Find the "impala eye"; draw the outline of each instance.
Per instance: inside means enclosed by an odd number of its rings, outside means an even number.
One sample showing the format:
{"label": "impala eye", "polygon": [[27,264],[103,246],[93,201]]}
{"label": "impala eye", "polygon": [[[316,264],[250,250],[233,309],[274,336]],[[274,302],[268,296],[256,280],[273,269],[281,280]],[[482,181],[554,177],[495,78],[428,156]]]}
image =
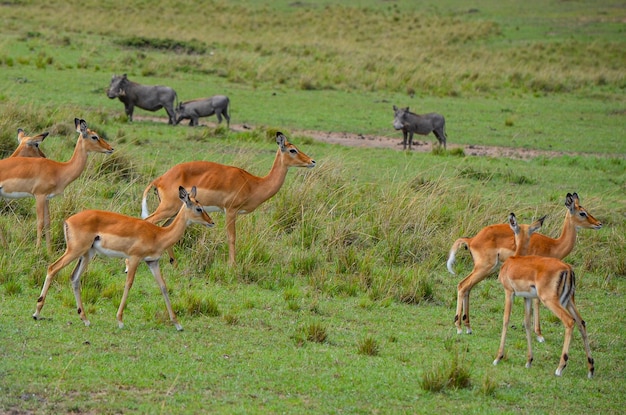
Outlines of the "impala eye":
{"label": "impala eye", "polygon": [[578,214],[582,217],[587,217],[587,216],[586,212],[582,212],[582,211]]}
{"label": "impala eye", "polygon": [[289,150],[291,154],[296,154],[299,152],[295,149],[291,149]]}

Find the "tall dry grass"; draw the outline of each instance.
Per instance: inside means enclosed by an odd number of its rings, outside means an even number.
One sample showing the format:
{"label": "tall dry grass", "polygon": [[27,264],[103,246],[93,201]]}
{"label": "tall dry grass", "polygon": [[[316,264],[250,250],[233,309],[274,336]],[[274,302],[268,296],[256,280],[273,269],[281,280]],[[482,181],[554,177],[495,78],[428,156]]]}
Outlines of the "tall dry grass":
{"label": "tall dry grass", "polygon": [[[119,72],[135,66],[143,76],[164,76],[179,72],[217,75],[231,82],[249,85],[269,85],[308,90],[323,89],[386,91],[456,96],[492,93],[507,89],[536,93],[570,92],[593,87],[604,87],[610,90],[626,88],[625,59],[622,41],[602,38],[588,42],[562,35],[557,39],[519,41],[506,34],[515,30],[490,19],[477,19],[468,14],[451,15],[391,5],[387,8],[338,5],[299,7],[283,10],[216,2],[200,7],[195,1],[187,0],[156,5],[139,1],[121,8],[112,3],[68,1],[52,6],[45,4],[20,4],[6,9],[8,19],[27,13],[45,37],[83,49],[83,64]],[[99,50],[91,49],[78,38],[55,33],[82,30],[73,28],[75,21],[94,21],[87,34],[108,36],[127,46],[112,60],[105,59]],[[141,50],[164,49],[170,52],[160,57],[142,54]],[[575,33],[576,28],[560,27],[562,31]],[[43,65],[54,57],[45,55]],[[619,23],[618,15],[607,20]],[[130,13],[134,24],[127,24]]]}

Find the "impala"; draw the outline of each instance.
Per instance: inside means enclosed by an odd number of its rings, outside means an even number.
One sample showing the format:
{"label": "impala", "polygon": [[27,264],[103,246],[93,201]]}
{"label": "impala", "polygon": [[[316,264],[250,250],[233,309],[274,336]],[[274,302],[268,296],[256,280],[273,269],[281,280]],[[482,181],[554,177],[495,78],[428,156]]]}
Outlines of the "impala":
{"label": "impala", "polygon": [[[456,253],[461,246],[465,246],[470,251],[474,264],[473,269],[469,275],[459,282],[457,289],[457,307],[454,321],[459,334],[462,333],[461,322],[465,323],[467,334],[471,333],[469,310],[469,295],[472,288],[496,270],[498,264],[504,262],[515,250],[515,242],[514,235],[507,224],[496,224],[484,228],[472,238],[460,238],[455,241],[451,248],[447,265],[448,271],[454,274],[452,267],[455,260]],[[601,229],[602,224],[580,205],[577,193],[567,193],[565,200],[565,205],[567,209],[560,238],[554,239],[535,232],[530,239],[528,254],[563,259],[571,252],[576,242],[577,228]],[[538,341],[543,342],[539,320],[538,299],[535,304],[534,313],[535,331]]]}
{"label": "impala", "polygon": [[538,299],[562,321],[565,327],[564,342],[559,364],[554,374],[560,377],[568,361],[568,355],[574,324],[578,326],[582,337],[587,358],[588,372],[588,378],[592,378],[594,371],[594,361],[592,357],[586,329],[586,323],[582,319],[576,307],[574,299],[575,293],[575,275],[570,265],[564,263],[560,259],[533,255],[529,256],[520,256],[526,250],[532,233],[541,226],[541,220],[531,225],[519,225],[514,214],[509,215],[509,224],[515,235],[516,249],[515,253],[505,261],[499,273],[498,279],[505,289],[505,304],[501,339],[499,349],[493,364],[496,365],[504,356],[504,351],[507,329],[510,317],[512,305],[515,296],[520,296],[524,298],[525,311],[524,321],[528,350],[526,368],[530,368],[533,360],[530,320],[532,304],[530,299]]}
{"label": "impala", "polygon": [[78,262],[71,275],[71,280],[78,312],[86,326],[91,325],[85,313],[80,290],[80,279],[92,257],[98,253],[111,257],[124,257],[128,259],[128,270],[123,295],[117,313],[118,327],[123,328],[123,313],[130,289],[132,286],[138,265],[142,261],[146,262],[161,290],[170,318],[177,330],[183,330],[172,309],[165,282],[160,271],[159,260],[163,252],[181,239],[188,225],[196,223],[211,227],[215,224],[195,198],[196,188],[192,187],[190,195],[183,187],[179,187],[179,201],[183,203],[173,221],[167,227],[161,227],[140,219],[106,211],[89,210],[83,211],[68,218],[64,223],[64,231],[67,248],[64,254],[48,268],[46,278],[32,318],[38,319],[52,280],[59,271],[78,258]]}
{"label": "impala", "polygon": [[[23,129],[19,128],[17,132],[18,146],[14,152],[8,157],[23,157],[46,158],[46,157],[39,147],[40,143],[50,134],[47,132],[32,137],[26,136]],[[0,245],[6,246],[6,241],[2,232],[0,232]]]}
{"label": "impala", "polygon": [[10,157],[25,157],[42,158],[46,158],[45,154],[41,150],[39,147],[40,143],[50,134],[46,132],[32,137],[26,136],[23,129],[19,128],[17,131],[18,146],[15,150]]}
{"label": "impala", "polygon": [[[314,167],[317,163],[289,142],[282,133],[277,132],[276,137],[278,148],[272,168],[265,177],[257,177],[240,168],[207,161],[196,161],[178,164],[161,176],[150,183],[144,191],[142,199],[142,217],[153,223],[168,219],[174,215],[178,207],[176,196],[176,190],[179,185],[185,186],[196,185],[198,193],[197,199],[207,212],[225,211],[229,248],[229,265],[235,266],[236,215],[250,213],[277,193],[283,184],[289,167]],[[156,188],[159,204],[152,214],[148,213],[147,199],[148,193],[152,186]],[[170,262],[174,262],[173,251],[169,249]]]}
{"label": "impala", "polygon": [[98,152],[110,154],[114,149],[95,132],[87,128],[86,121],[75,118],[76,131],[80,133],[71,159],[67,162],[59,162],[44,158],[35,158],[13,157],[0,160],[0,197],[17,199],[32,196],[36,199],[37,225],[37,248],[41,245],[42,235],[45,231],[46,242],[49,252],[51,251],[49,205],[49,199],[63,193],[64,189],[80,175],[86,166],[88,152]]}

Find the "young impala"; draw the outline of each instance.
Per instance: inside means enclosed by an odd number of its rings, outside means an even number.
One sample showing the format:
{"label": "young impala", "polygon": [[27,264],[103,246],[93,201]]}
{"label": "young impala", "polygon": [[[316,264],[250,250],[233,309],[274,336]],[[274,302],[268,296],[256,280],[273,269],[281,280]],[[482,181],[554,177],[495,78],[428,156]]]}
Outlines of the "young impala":
{"label": "young impala", "polygon": [[114,149],[95,132],[87,128],[86,121],[75,118],[76,131],[80,133],[71,159],[67,162],[60,162],[44,158],[11,157],[0,160],[0,197],[13,198],[35,197],[37,217],[37,248],[41,245],[42,235],[45,231],[46,242],[49,252],[51,252],[50,235],[49,199],[63,193],[66,187],[76,179],[83,171],[87,162],[87,156],[89,152],[111,153]]}
{"label": "young impala", "polygon": [[[225,211],[229,248],[229,265],[235,266],[236,215],[251,213],[260,205],[276,194],[284,183],[289,167],[314,167],[317,163],[290,143],[282,133],[277,132],[276,137],[278,148],[272,168],[265,177],[257,177],[240,168],[207,161],[195,161],[176,165],[160,177],[151,182],[143,192],[142,205],[142,217],[153,223],[168,219],[174,215],[178,207],[176,191],[178,185],[187,186],[196,185],[198,190],[197,199],[207,212]],[[150,215],[148,211],[147,201],[148,191],[155,186],[159,202],[157,209]],[[169,249],[170,262],[174,262],[172,249]]]}
{"label": "young impala", "polygon": [[519,225],[514,214],[509,215],[509,224],[515,235],[516,249],[515,253],[505,261],[499,273],[498,279],[505,289],[505,304],[501,340],[498,352],[493,363],[495,366],[504,356],[504,349],[507,330],[513,301],[515,296],[520,296],[524,298],[525,311],[524,324],[528,348],[526,367],[530,367],[533,360],[530,318],[532,305],[531,300],[537,298],[559,318],[565,326],[564,342],[559,364],[555,372],[560,377],[569,357],[568,355],[574,324],[578,326],[581,333],[587,358],[588,372],[588,378],[592,378],[594,371],[594,361],[592,357],[585,324],[578,311],[575,304],[575,275],[571,266],[556,258],[537,256],[520,256],[527,249],[532,233],[542,225],[539,221],[531,225]]}
{"label": "young impala", "polygon": [[[18,146],[14,152],[8,157],[22,157],[45,158],[46,157],[39,147],[40,143],[50,134],[47,132],[32,137],[26,136],[23,129],[19,128],[17,132]],[[0,231],[0,246],[6,246],[6,241],[2,232]]]}
{"label": "young impala", "polygon": [[50,134],[47,132],[31,137],[26,135],[23,129],[19,128],[17,131],[18,146],[15,150],[10,157],[23,157],[42,158],[46,158],[45,154],[41,150],[39,146],[43,140]]}
{"label": "young impala", "polygon": [[124,257],[128,259],[128,270],[123,295],[117,313],[118,327],[123,328],[123,313],[130,289],[132,287],[136,271],[140,262],[145,261],[159,286],[165,301],[168,313],[177,330],[183,330],[172,309],[165,282],[160,271],[159,260],[163,252],[181,239],[188,225],[196,223],[211,227],[215,224],[195,198],[197,189],[192,187],[190,195],[183,187],[179,187],[179,200],[182,204],[174,220],[167,227],[160,227],[141,219],[105,211],[89,210],[83,211],[68,218],[64,223],[64,230],[67,247],[63,256],[49,266],[41,294],[38,300],[33,318],[38,319],[51,283],[58,272],[77,258],[78,262],[71,275],[71,280],[76,301],[78,313],[87,327],[90,323],[86,316],[80,293],[80,279],[94,255],[98,253],[111,257]]}
{"label": "young impala", "polygon": [[[471,333],[469,309],[469,296],[472,288],[496,270],[499,263],[503,263],[515,250],[515,244],[514,235],[507,224],[496,224],[484,228],[472,238],[460,238],[455,241],[451,248],[447,265],[448,271],[454,274],[452,267],[455,260],[456,253],[461,246],[465,246],[470,251],[474,264],[473,270],[469,275],[459,282],[457,289],[457,308],[454,320],[458,334],[462,333],[461,322],[465,323],[467,334]],[[567,193],[565,200],[565,205],[567,209],[560,238],[555,239],[538,233],[532,234],[527,254],[563,259],[571,252],[576,242],[577,228],[601,229],[602,224],[580,205],[577,193]],[[535,332],[539,341],[544,342],[540,327],[538,301],[535,302],[534,315]]]}

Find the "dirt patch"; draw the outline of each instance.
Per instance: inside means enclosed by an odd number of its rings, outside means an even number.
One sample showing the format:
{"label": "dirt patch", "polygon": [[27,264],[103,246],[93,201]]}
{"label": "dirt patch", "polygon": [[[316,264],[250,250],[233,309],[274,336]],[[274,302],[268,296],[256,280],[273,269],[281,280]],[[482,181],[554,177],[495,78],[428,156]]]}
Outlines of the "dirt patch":
{"label": "dirt patch", "polygon": [[[327,132],[308,130],[291,130],[299,135],[310,137],[318,141],[346,146],[374,148],[386,148],[401,151],[403,150],[402,139],[394,137],[358,134],[343,132]],[[518,148],[474,145],[457,145],[448,143],[447,150],[462,148],[466,156],[504,157],[515,159],[530,159],[541,156],[554,157],[565,155],[576,155],[577,153],[538,150]],[[436,138],[432,135],[432,141],[414,139],[411,152],[431,152],[434,145],[438,145]],[[244,124],[230,124],[230,130],[238,132],[249,130],[255,127]],[[135,121],[147,120],[167,123],[167,118],[146,116],[135,116]],[[200,126],[215,128],[216,123],[206,122],[200,122]],[[186,122],[180,127],[187,127]]]}

